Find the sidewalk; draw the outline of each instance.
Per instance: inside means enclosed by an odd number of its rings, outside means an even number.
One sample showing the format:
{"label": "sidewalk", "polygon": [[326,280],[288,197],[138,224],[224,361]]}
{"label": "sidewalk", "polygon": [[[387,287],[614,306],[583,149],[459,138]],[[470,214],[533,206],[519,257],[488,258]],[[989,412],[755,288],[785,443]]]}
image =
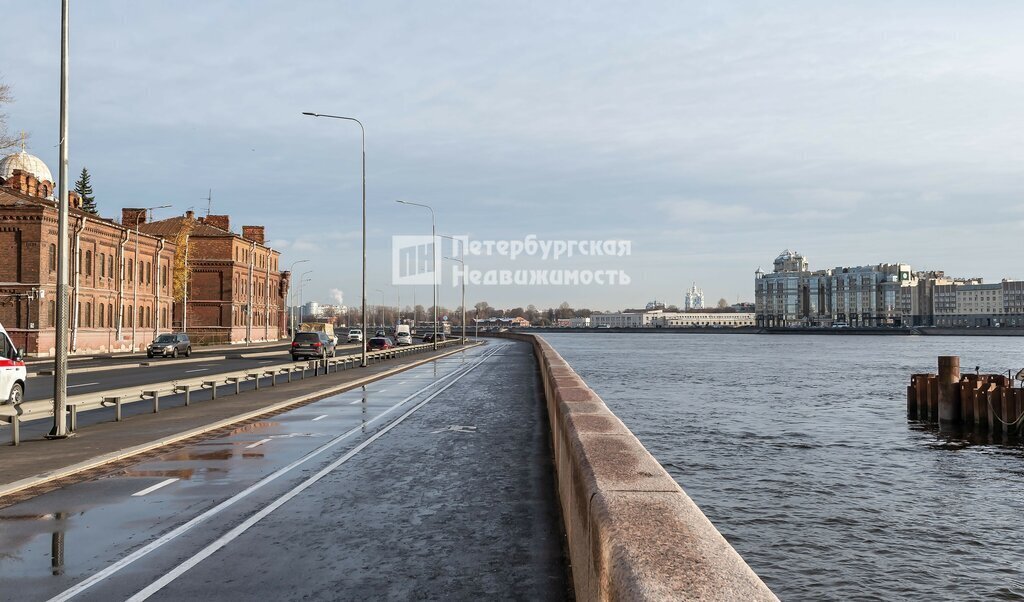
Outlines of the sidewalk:
{"label": "sidewalk", "polygon": [[[0,445],[0,507],[68,484],[117,470],[125,462],[136,462],[147,456],[134,453],[129,460],[113,460],[141,446],[160,449],[156,453],[164,453],[170,449],[166,443],[178,446],[193,439],[207,438],[217,433],[211,431],[183,440],[182,435],[237,416],[282,404],[292,407],[311,402],[334,393],[341,387],[360,385],[369,378],[373,380],[460,350],[460,348],[425,353],[397,360],[389,360],[366,367],[296,380],[291,383],[266,384],[259,390],[244,391],[238,395],[222,394],[214,401],[195,401],[189,406],[168,407],[157,413],[143,413],[127,417],[121,422],[102,422],[79,429],[75,436],[62,440],[46,440],[39,437],[24,437],[20,446]],[[99,458],[111,460],[101,466],[67,477],[62,476],[68,468],[94,461]],[[12,486],[26,479],[36,479],[42,484],[17,492],[11,492]],[[239,423],[219,430],[238,428]]]}

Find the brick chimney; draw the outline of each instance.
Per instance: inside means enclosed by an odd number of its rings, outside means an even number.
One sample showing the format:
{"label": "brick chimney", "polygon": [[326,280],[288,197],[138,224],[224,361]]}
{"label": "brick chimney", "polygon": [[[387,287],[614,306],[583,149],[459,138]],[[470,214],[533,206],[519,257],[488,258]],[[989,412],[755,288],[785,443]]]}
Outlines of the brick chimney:
{"label": "brick chimney", "polygon": [[128,228],[135,228],[137,219],[139,225],[146,223],[146,209],[142,208],[122,208],[122,225]]}
{"label": "brick chimney", "polygon": [[207,215],[203,221],[205,224],[219,228],[226,231],[230,231],[229,215]]}
{"label": "brick chimney", "polygon": [[264,226],[242,226],[242,236],[246,239],[262,245],[264,244]]}

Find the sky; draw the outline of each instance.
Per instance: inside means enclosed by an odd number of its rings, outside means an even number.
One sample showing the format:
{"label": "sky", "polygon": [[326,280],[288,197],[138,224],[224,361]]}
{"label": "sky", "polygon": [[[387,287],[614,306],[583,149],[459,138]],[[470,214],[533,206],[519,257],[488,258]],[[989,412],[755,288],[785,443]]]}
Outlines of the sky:
{"label": "sky", "polygon": [[[304,299],[331,302],[337,289],[347,304],[358,304],[360,290],[361,186],[359,127],[350,122],[302,116],[303,110],[356,117],[366,125],[368,302],[430,305],[431,287],[392,284],[392,235],[430,235],[430,213],[395,203],[396,198],[429,205],[434,209],[437,232],[482,242],[537,240],[566,247],[580,241],[629,241],[629,255],[553,257],[470,254],[464,259],[471,270],[532,274],[549,285],[469,283],[466,300],[500,307],[569,305],[607,310],[641,306],[652,299],[682,305],[686,289],[695,281],[710,300],[753,300],[753,274],[788,247],[807,256],[812,269],[896,262],[953,275],[1024,279],[1024,211],[1024,5],[1018,2],[658,2],[391,2],[217,0],[182,3],[94,0],[71,3],[70,178],[88,166],[101,215],[118,218],[121,207],[171,204],[157,219],[193,210],[205,215],[211,188],[213,214],[230,214],[232,228],[262,223],[284,266],[307,259]],[[28,131],[29,149],[58,173],[60,1],[10,5],[0,46],[0,77],[16,99],[6,108],[9,132]],[[629,284],[554,284],[552,272],[625,273]],[[446,260],[440,304],[459,305]]]}

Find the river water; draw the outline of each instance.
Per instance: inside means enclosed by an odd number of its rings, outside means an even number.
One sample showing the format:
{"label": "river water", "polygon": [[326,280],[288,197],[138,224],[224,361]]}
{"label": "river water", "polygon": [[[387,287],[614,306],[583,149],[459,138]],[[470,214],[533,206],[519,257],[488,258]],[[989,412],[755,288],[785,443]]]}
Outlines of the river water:
{"label": "river water", "polygon": [[979,364],[983,373],[1024,367],[1024,338],[790,335],[559,333],[543,335],[603,399],[675,478],[749,564],[783,600],[1024,600],[1024,445],[938,431],[906,419],[906,387],[911,373],[936,371],[937,355],[959,355],[964,372]]}

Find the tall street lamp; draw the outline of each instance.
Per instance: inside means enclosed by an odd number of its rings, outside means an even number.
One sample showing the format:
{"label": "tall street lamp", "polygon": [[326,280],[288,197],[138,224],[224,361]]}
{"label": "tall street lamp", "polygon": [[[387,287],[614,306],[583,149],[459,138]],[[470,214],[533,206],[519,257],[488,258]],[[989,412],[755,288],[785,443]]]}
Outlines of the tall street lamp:
{"label": "tall street lamp", "polygon": [[[467,274],[466,265],[464,261],[465,255],[465,248],[461,245],[459,248],[462,259],[458,259],[446,257],[444,258],[449,260],[459,262],[462,266],[462,341],[464,345],[466,342],[466,329],[465,322],[466,318],[465,295],[465,289]],[[456,238],[442,234],[438,237],[450,240],[454,242],[458,242]]]}
{"label": "tall street lamp", "polygon": [[462,326],[462,344],[466,344],[466,314],[465,299],[466,279],[467,275],[466,270],[466,266],[464,260],[450,257],[443,257],[448,260],[459,262],[462,266],[462,314],[461,318]]}
{"label": "tall street lamp", "polygon": [[433,349],[437,350],[438,307],[437,306],[438,272],[438,267],[434,262],[437,252],[434,248],[436,244],[436,231],[434,213],[433,209],[429,205],[401,200],[397,200],[398,203],[425,208],[430,211],[431,217],[431,246],[434,251],[431,256],[431,261],[434,281],[433,288],[433,328],[434,332],[433,341]]}
{"label": "tall street lamp", "polygon": [[53,412],[53,425],[46,437],[50,439],[62,439],[68,436],[66,417],[69,315],[69,256],[68,221],[69,210],[68,193],[68,82],[69,26],[69,0],[62,0],[62,10],[59,119],[60,123],[58,224],[57,287],[55,331],[55,350]]}
{"label": "tall street lamp", "polygon": [[381,328],[385,328],[385,294],[383,290],[379,289],[373,289],[381,294],[381,306],[380,317],[381,315],[380,322]]}
{"label": "tall street lamp", "polygon": [[[289,306],[289,318],[291,334],[294,338],[294,309]],[[307,259],[293,261],[289,269],[289,273],[293,274],[295,265],[310,261]],[[289,290],[289,295],[293,301],[295,298],[295,287],[291,287]]]}
{"label": "tall street lamp", "polygon": [[171,207],[171,205],[161,205],[142,209],[136,214],[135,227],[136,240],[134,256],[134,271],[138,273],[133,274],[134,285],[133,296],[133,311],[135,315],[132,316],[132,334],[133,352],[137,348],[136,331],[139,313],[138,300],[138,286],[140,277],[142,273],[139,267],[139,252],[140,238],[139,225],[142,217],[152,210]]}
{"label": "tall street lamp", "polygon": [[[362,158],[362,279],[361,302],[362,340],[366,341],[366,279],[367,275],[366,228],[366,173],[365,128],[360,120],[350,117],[309,112],[303,112],[303,115],[351,121],[359,125],[361,132]],[[367,359],[366,344],[362,345],[361,366],[365,368],[368,364]]]}
{"label": "tall street lamp", "polygon": [[303,316],[302,303],[302,293],[303,283],[312,280],[310,279],[305,279],[305,275],[313,273],[312,269],[301,274],[299,279],[298,288],[298,320],[301,324]]}

